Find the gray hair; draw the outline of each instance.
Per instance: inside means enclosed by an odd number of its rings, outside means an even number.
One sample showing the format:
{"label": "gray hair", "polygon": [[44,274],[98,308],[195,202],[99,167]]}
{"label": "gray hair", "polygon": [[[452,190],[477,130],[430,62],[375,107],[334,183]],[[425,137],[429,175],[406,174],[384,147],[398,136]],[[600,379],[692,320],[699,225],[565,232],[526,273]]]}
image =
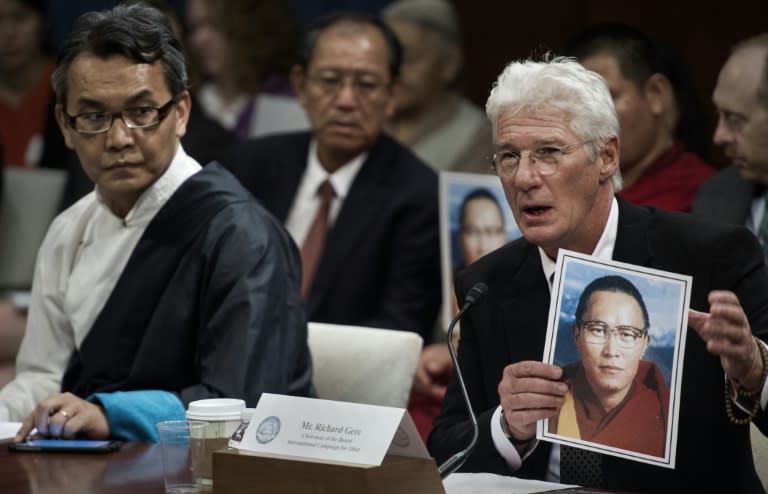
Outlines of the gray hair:
{"label": "gray hair", "polygon": [[[606,139],[619,134],[619,123],[611,95],[603,78],[597,73],[587,70],[575,58],[554,56],[547,54],[542,61],[527,60],[511,62],[503,71],[494,85],[486,105],[486,113],[492,124],[494,140],[496,135],[498,118],[502,111],[517,113],[526,112],[550,112],[561,111],[570,117],[569,127],[582,141],[595,140],[587,148],[590,162],[594,161]],[[614,191],[620,190],[623,183],[618,166],[612,178]]]}
{"label": "gray hair", "polygon": [[79,17],[73,30],[64,41],[57,60],[56,68],[52,76],[52,83],[57,103],[64,105],[66,100],[67,82],[67,73],[73,60],[82,53],[88,53],[101,58],[107,58],[114,55],[123,56],[139,64],[151,64],[159,60],[162,65],[165,79],[171,93],[175,96],[187,89],[188,80],[185,62],[180,43],[175,37],[164,14],[155,8],[143,5],[119,5],[110,10],[86,13]]}

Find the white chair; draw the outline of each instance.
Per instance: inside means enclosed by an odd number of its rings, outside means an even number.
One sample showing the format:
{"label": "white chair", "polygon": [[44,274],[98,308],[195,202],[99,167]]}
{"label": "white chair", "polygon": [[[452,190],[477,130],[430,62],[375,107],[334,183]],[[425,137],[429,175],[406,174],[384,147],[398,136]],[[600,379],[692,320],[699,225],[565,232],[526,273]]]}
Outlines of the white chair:
{"label": "white chair", "polygon": [[422,338],[414,332],[310,322],[308,326],[310,348],[313,364],[313,381],[319,398],[333,400],[403,408],[407,405],[414,374],[423,343]]}
{"label": "white chair", "polygon": [[30,290],[37,251],[51,222],[60,208],[65,188],[67,175],[65,171],[60,169],[6,167],[3,171],[3,182],[2,201],[0,205],[0,288]]}
{"label": "white chair", "polygon": [[753,453],[753,461],[765,489],[768,491],[768,438],[761,433],[754,424],[750,424],[751,432],[751,438]]}

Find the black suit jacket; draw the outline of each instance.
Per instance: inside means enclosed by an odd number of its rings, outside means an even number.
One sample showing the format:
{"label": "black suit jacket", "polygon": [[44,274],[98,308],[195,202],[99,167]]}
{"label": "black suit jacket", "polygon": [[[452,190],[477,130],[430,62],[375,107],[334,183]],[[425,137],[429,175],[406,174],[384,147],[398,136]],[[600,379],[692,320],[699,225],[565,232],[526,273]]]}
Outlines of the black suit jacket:
{"label": "black suit jacket", "polygon": [[758,191],[755,183],[748,181],[741,176],[737,166],[729,166],[703,182],[697,192],[692,209],[692,213],[704,219],[732,224],[745,225],[756,193],[763,193],[762,189]]}
{"label": "black suit jacket", "polygon": [[[488,284],[488,293],[463,318],[459,360],[472,404],[480,425],[480,436],[477,446],[463,467],[464,471],[487,471],[508,475],[513,474],[493,445],[490,429],[491,415],[499,403],[497,387],[505,366],[519,360],[542,360],[550,298],[537,247],[522,238],[482,258],[461,274],[455,285],[460,301],[473,284],[482,281]],[[603,457],[607,488],[646,492],[705,492],[759,493],[763,491],[753,466],[748,425],[736,426],[728,421],[724,406],[724,375],[718,359],[707,352],[703,341],[694,330],[688,329],[683,368],[676,466],[674,470],[607,456]],[[755,334],[768,341],[768,282],[760,248],[752,234],[744,228],[704,223],[684,213],[672,213],[650,207],[638,207],[619,199],[619,222],[614,254],[615,260],[693,276],[691,308],[708,311],[707,294],[714,289],[727,289],[737,293]],[[471,436],[471,428],[460,391],[455,380],[449,386],[442,410],[429,441],[429,449],[439,463],[465,446]],[[525,478],[544,479],[551,445],[542,441],[514,475]],[[757,422],[764,432],[768,431],[764,413]]]}
{"label": "black suit jacket", "polygon": [[[373,146],[353,183],[331,230],[306,302],[307,316],[310,321],[369,326],[414,331],[429,341],[439,307],[441,282],[439,260],[438,184],[436,173],[405,148],[387,136],[381,136]],[[224,163],[268,210],[284,223],[287,218],[306,167],[311,136],[309,131],[263,137],[237,145]]]}

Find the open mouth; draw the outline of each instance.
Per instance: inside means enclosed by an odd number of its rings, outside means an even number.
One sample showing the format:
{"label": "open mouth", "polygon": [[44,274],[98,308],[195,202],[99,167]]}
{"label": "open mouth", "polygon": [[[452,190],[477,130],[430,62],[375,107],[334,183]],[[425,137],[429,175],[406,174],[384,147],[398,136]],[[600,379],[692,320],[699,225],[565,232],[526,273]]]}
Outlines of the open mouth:
{"label": "open mouth", "polygon": [[524,207],[522,210],[524,214],[532,216],[538,216],[543,214],[552,208],[544,206],[532,206],[530,207]]}

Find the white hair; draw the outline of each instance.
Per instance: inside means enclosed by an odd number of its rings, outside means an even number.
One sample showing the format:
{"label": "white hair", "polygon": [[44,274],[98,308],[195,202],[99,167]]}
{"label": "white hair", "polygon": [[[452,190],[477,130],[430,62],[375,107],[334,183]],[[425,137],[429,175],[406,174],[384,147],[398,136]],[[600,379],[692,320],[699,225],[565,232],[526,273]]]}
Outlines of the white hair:
{"label": "white hair", "polygon": [[[486,113],[491,122],[495,140],[498,118],[502,111],[515,113],[530,112],[563,112],[570,116],[570,128],[582,141],[595,140],[588,148],[589,160],[593,162],[606,139],[619,134],[619,123],[611,95],[604,79],[597,73],[587,70],[573,58],[545,55],[543,61],[528,60],[511,62],[503,71],[494,85],[486,105]],[[615,191],[620,190],[623,183],[618,166],[611,180]]]}

